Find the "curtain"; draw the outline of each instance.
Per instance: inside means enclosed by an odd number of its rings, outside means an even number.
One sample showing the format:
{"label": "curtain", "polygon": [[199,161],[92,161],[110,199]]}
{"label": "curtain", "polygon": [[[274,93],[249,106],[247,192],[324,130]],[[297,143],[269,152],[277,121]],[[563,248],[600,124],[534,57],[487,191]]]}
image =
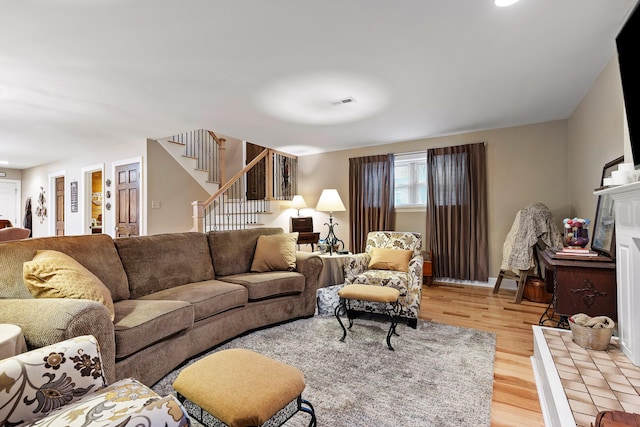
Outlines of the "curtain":
{"label": "curtain", "polygon": [[395,226],[394,195],[394,158],[392,154],[368,156],[349,159],[349,213],[351,229],[351,252],[360,253],[365,250],[367,235],[370,231],[381,231],[394,230]]}
{"label": "curtain", "polygon": [[427,150],[428,195],[427,200],[427,234],[426,239],[434,253],[433,268],[435,277],[445,277],[466,280],[488,281],[488,252],[486,164],[485,143],[466,145],[431,149]]}

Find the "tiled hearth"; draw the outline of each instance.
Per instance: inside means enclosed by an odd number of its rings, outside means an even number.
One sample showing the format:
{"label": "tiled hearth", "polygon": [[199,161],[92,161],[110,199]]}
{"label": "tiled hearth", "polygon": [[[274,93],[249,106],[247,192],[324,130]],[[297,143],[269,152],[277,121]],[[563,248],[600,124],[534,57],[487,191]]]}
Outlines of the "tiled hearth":
{"label": "tiled hearth", "polygon": [[578,426],[589,427],[600,410],[617,410],[640,413],[640,368],[633,365],[626,356],[621,352],[616,339],[612,340],[607,351],[586,350],[573,342],[571,331],[551,328],[534,327],[535,353],[532,359],[539,391],[547,425]]}

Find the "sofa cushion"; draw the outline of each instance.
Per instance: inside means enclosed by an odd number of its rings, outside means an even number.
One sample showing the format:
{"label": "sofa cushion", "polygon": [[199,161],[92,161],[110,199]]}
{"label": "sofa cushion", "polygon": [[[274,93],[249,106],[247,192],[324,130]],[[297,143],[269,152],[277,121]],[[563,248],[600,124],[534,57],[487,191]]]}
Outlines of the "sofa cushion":
{"label": "sofa cushion", "polygon": [[195,322],[230,309],[244,306],[248,301],[248,293],[247,288],[241,285],[215,280],[201,282],[188,284],[153,293],[140,298],[140,300],[177,300],[189,302],[194,308]]}
{"label": "sofa cushion", "polygon": [[296,267],[296,244],[299,233],[285,233],[273,235],[262,235],[258,238],[250,271],[255,272],[282,271],[293,271]]}
{"label": "sofa cushion", "polygon": [[116,315],[114,323],[116,350],[116,359],[124,358],[148,346],[169,336],[192,326],[194,321],[194,307],[186,301],[165,301],[136,299],[120,301],[114,304]]}
{"label": "sofa cushion", "polygon": [[183,233],[173,233],[134,237],[116,239],[115,243],[127,276],[132,300],[149,294],[180,285],[214,279],[214,272],[207,239],[205,233],[189,232]]}
{"label": "sofa cushion", "polygon": [[114,308],[111,294],[104,284],[92,273],[77,261],[62,252],[50,250],[38,250],[34,259],[23,264],[23,274],[24,282],[32,295],[37,298],[61,298],[86,299],[101,302],[108,310],[113,321],[114,318]]}
{"label": "sofa cushion", "polygon": [[209,244],[215,272],[217,277],[227,276],[249,272],[252,264],[258,238],[262,235],[271,235],[284,233],[282,228],[257,228],[253,229],[212,231],[208,233]]}
{"label": "sofa cushion", "polygon": [[114,302],[129,299],[130,295],[126,275],[112,239],[109,235],[96,234],[94,235],[47,237],[0,243],[0,294],[0,298],[33,298],[23,283],[23,263],[33,259],[37,250],[55,250],[69,255],[98,277],[110,291]]}
{"label": "sofa cushion", "polygon": [[272,297],[295,294],[303,292],[305,287],[305,276],[296,272],[279,272],[251,273],[239,274],[220,278],[220,280],[238,284],[244,286],[248,289],[249,300],[258,300]]}

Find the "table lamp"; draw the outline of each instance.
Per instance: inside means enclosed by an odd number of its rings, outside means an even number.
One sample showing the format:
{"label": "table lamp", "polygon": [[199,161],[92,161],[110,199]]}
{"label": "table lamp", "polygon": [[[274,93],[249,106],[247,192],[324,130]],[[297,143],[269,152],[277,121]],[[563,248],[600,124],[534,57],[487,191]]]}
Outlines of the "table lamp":
{"label": "table lamp", "polygon": [[299,218],[300,214],[300,209],[306,208],[308,206],[307,205],[302,195],[294,195],[293,199],[292,200],[290,208],[297,209],[297,215]]}
{"label": "table lamp", "polygon": [[344,250],[344,242],[336,237],[334,231],[334,226],[339,225],[333,222],[333,212],[346,211],[346,209],[336,189],[324,189],[322,192],[316,207],[316,211],[329,212],[329,223],[325,223],[329,228],[328,234],[325,240],[329,247],[330,256],[333,252],[333,248],[337,246],[338,242],[341,242]]}

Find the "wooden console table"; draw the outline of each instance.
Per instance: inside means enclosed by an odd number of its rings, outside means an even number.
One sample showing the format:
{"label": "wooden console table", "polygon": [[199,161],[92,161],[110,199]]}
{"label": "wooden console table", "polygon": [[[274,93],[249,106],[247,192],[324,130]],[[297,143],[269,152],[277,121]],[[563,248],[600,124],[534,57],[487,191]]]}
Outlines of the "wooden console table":
{"label": "wooden console table", "polygon": [[[554,311],[561,319],[558,326],[569,326],[564,324],[567,318],[578,313],[584,313],[590,316],[607,316],[617,322],[617,305],[616,266],[615,262],[608,258],[588,259],[579,259],[553,258],[553,252],[548,249],[542,252],[541,263],[545,269],[545,279],[548,292],[553,292],[554,296],[552,302]],[[540,324],[544,324],[541,317]]]}

